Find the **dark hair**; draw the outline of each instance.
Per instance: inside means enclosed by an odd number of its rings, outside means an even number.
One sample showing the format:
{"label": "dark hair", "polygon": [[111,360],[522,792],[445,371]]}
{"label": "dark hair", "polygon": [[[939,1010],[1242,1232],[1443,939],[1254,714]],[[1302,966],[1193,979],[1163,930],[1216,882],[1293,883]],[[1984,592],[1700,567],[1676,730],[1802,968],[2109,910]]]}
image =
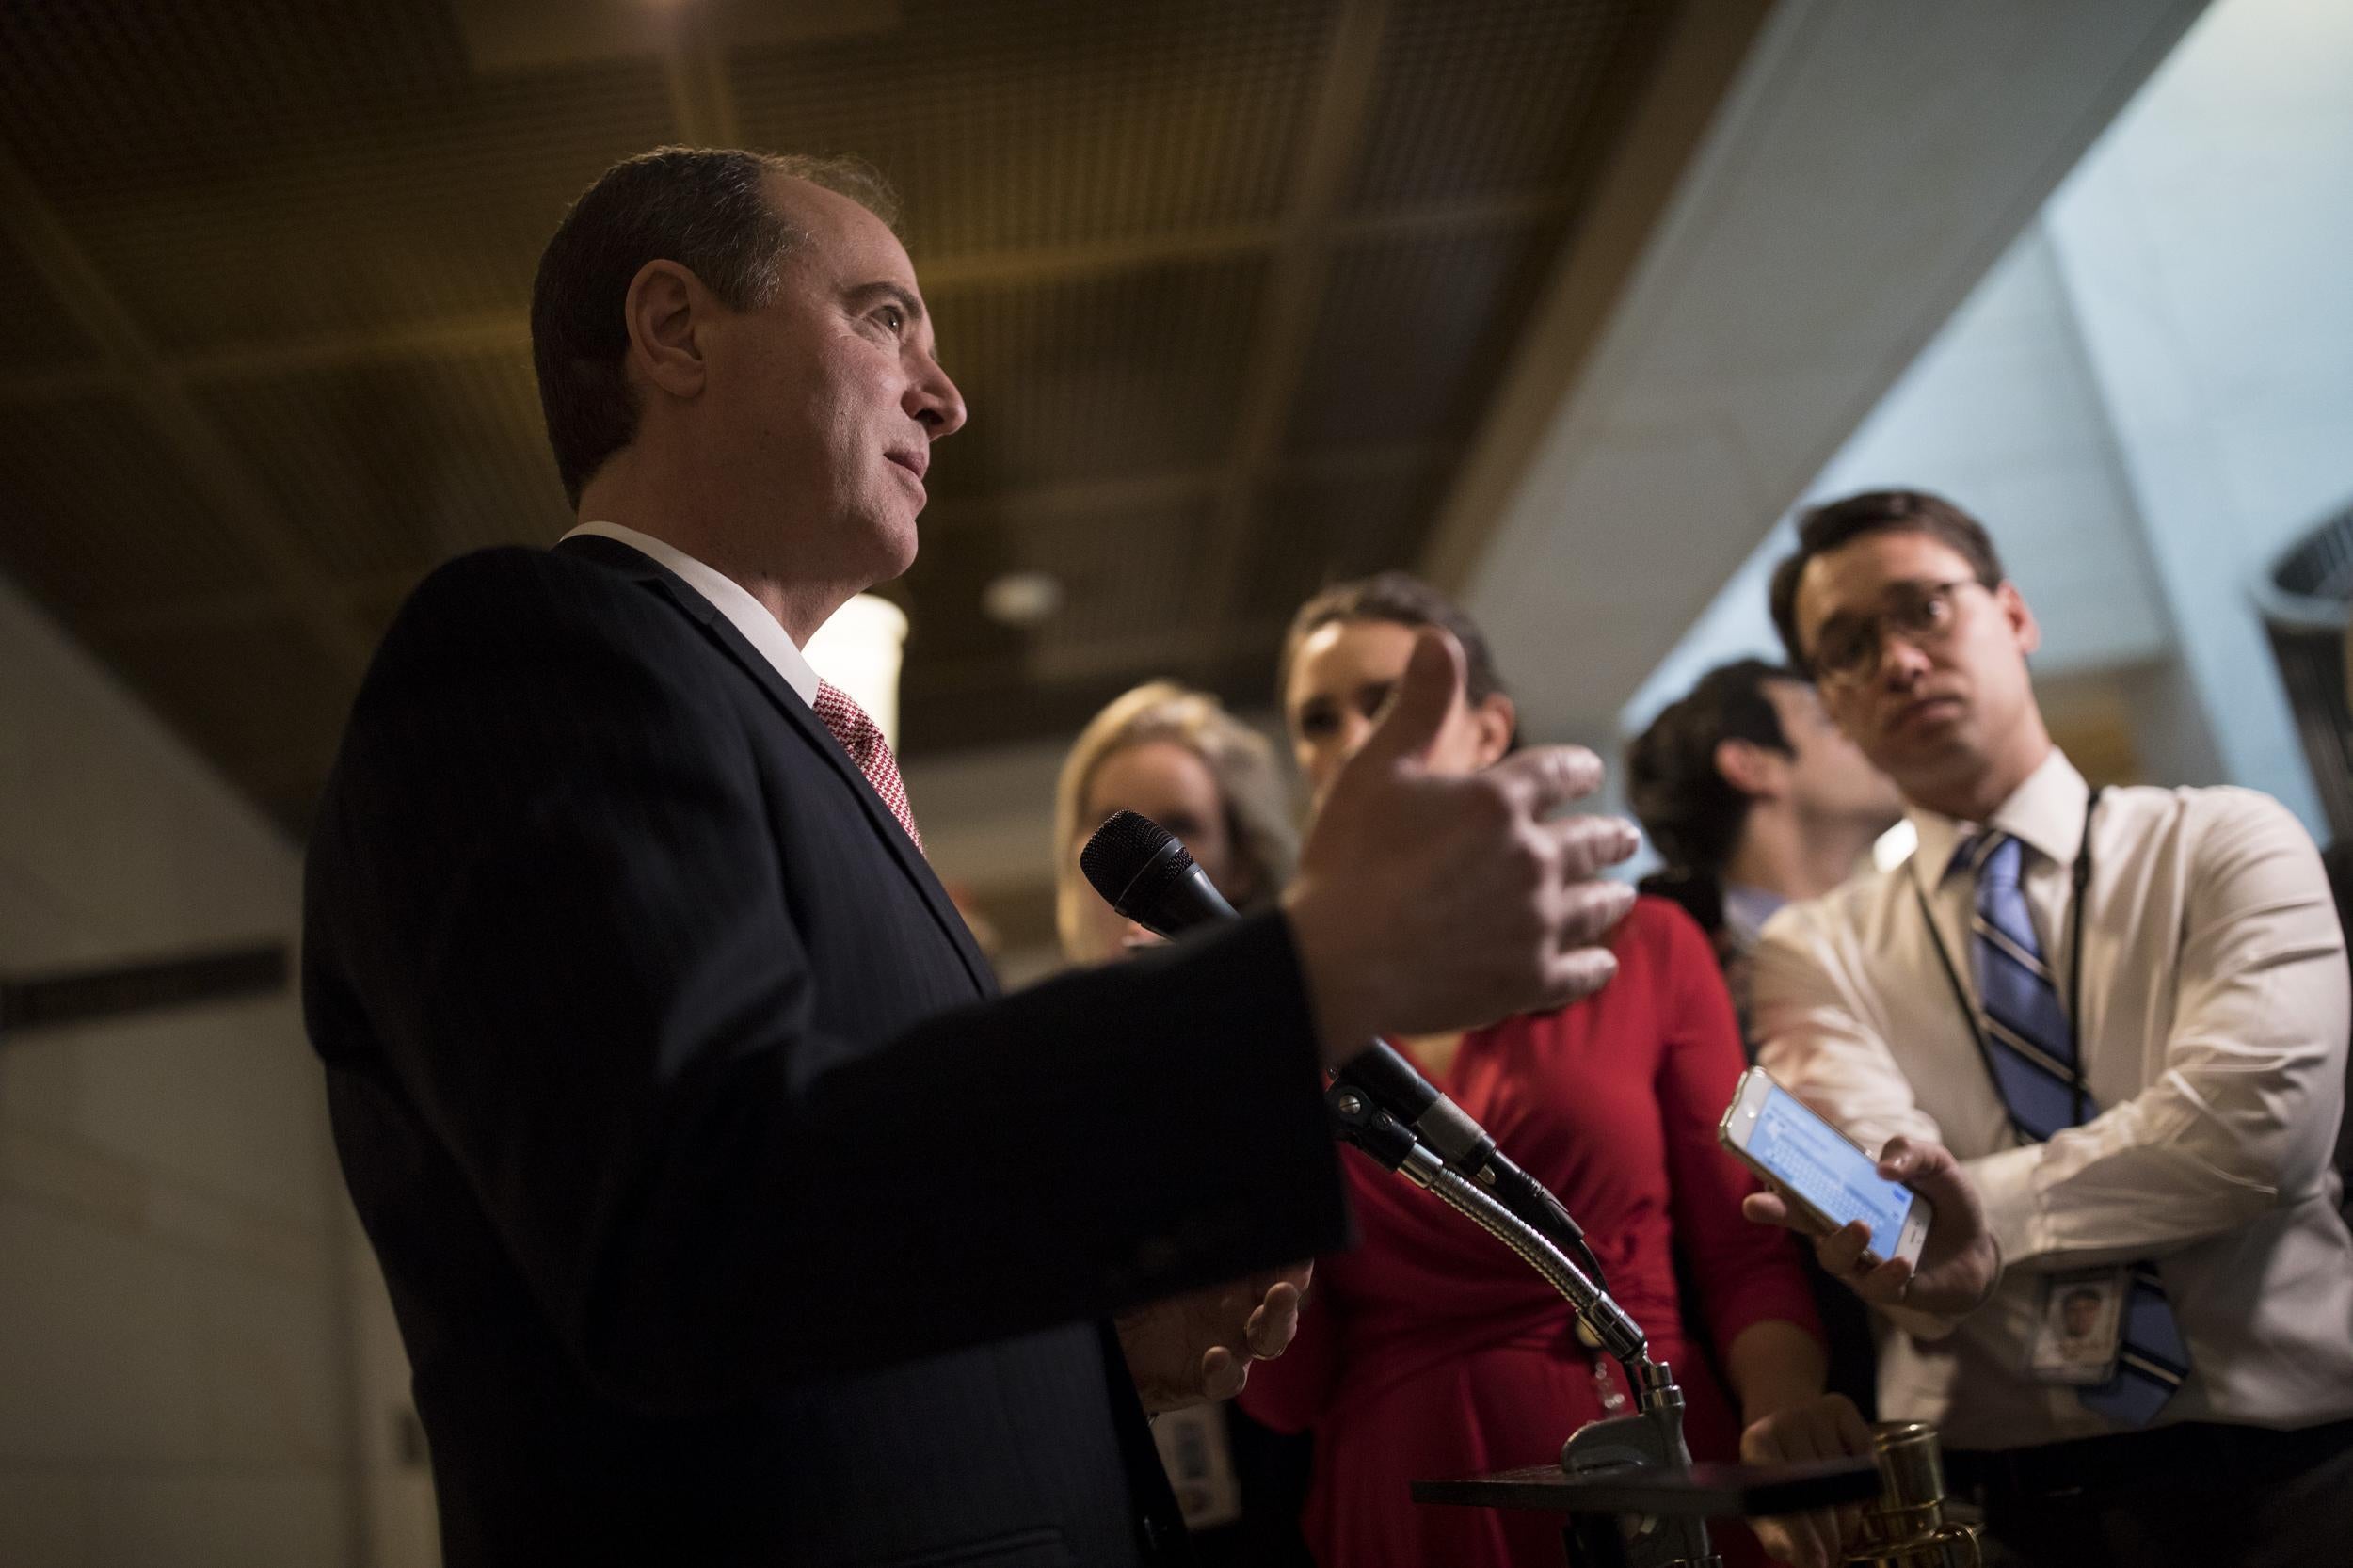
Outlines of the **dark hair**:
{"label": "dark hair", "polygon": [[624,312],[629,284],[649,261],[669,259],[689,269],[730,311],[755,310],[774,295],[781,255],[801,236],[769,200],[765,184],[771,174],[803,179],[857,200],[888,224],[895,221],[895,200],[879,173],[858,160],[780,155],[742,151],[664,147],[616,163],[574,202],[543,252],[536,277],[530,316],[535,366],[549,437],[568,501],[576,507],[584,486],[610,457],[635,438],[638,410],[622,368],[629,343]]}
{"label": "dark hair", "polygon": [[1751,800],[1717,765],[1715,751],[1723,741],[1739,740],[1789,755],[1794,752],[1768,690],[1772,682],[1804,682],[1804,678],[1790,667],[1752,658],[1715,667],[1701,678],[1689,694],[1666,707],[1626,748],[1626,784],[1629,806],[1662,857],[1674,869],[1713,877],[1720,875],[1737,844]]}
{"label": "dark hair", "polygon": [[1464,650],[1466,665],[1465,693],[1473,706],[1506,691],[1482,632],[1464,610],[1422,580],[1396,569],[1326,587],[1308,600],[1296,613],[1286,634],[1276,674],[1278,705],[1288,692],[1289,675],[1299,648],[1308,636],[1324,625],[1336,623],[1385,622],[1410,627],[1437,626],[1450,632]]}
{"label": "dark hair", "polygon": [[1796,597],[1806,565],[1865,535],[1888,532],[1914,532],[1929,535],[1956,551],[1968,562],[1977,581],[1988,589],[1997,588],[2007,576],[1990,537],[1980,522],[1949,502],[1928,492],[1895,489],[1863,492],[1806,510],[1798,520],[1799,548],[1777,566],[1771,580],[1769,599],[1773,622],[1790,660],[1800,670],[1811,667],[1800,644],[1796,623]]}

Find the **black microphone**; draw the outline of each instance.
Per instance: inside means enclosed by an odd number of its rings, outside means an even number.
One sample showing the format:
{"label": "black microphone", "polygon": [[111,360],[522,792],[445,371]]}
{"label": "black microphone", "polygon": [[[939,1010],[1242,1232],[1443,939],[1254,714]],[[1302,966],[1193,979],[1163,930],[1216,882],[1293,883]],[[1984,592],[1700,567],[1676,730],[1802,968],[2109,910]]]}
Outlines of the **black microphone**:
{"label": "black microphone", "polygon": [[[1355,1087],[1427,1143],[1449,1166],[1485,1186],[1517,1216],[1561,1247],[1575,1249],[1590,1261],[1582,1232],[1550,1191],[1500,1153],[1492,1137],[1385,1042],[1376,1041],[1335,1069],[1334,1080]],[[1090,884],[1118,914],[1166,938],[1211,921],[1234,919],[1236,913],[1174,836],[1148,817],[1123,809],[1100,825],[1080,851],[1080,869]]]}

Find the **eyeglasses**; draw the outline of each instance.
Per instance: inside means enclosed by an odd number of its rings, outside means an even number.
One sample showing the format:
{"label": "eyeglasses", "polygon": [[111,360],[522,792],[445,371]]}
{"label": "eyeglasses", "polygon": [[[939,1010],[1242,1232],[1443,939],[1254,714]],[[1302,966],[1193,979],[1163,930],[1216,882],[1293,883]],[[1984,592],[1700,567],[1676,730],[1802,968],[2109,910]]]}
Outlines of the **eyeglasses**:
{"label": "eyeglasses", "polygon": [[1858,685],[1867,681],[1881,664],[1885,638],[1892,632],[1913,646],[1926,650],[1942,645],[1952,634],[1956,615],[1953,595],[1965,586],[1984,586],[1975,578],[1942,581],[1907,581],[1890,584],[1881,609],[1873,614],[1833,616],[1820,628],[1807,664],[1817,683],[1832,681]]}

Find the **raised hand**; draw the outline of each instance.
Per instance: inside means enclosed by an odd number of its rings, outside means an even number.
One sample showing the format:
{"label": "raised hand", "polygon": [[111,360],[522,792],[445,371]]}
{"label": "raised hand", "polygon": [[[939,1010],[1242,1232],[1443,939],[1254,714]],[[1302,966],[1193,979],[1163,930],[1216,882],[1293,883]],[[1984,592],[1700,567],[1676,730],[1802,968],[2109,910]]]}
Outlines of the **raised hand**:
{"label": "raised hand", "polygon": [[1554,808],[1592,792],[1601,782],[1602,765],[1591,752],[1573,746],[1529,747],[1476,775],[1448,776],[1428,767],[1429,751],[1463,687],[1463,655],[1451,636],[1437,629],[1421,630],[1406,672],[1382,722],[1331,782],[1303,852],[1299,875],[1285,895],[1328,1063],[1345,1060],[1375,1034],[1424,1034],[1481,1026],[1512,1014],[1561,1006],[1606,984],[1617,965],[1602,939],[1633,904],[1631,887],[1595,879],[1600,871],[1631,856],[1639,840],[1630,824],[1588,815],[1547,820]]}

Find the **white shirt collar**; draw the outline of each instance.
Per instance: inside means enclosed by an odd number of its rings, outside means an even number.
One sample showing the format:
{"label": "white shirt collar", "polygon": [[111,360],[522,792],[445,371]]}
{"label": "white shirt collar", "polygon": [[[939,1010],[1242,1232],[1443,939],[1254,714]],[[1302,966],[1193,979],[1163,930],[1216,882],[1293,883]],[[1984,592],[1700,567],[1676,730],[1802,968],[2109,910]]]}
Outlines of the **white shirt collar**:
{"label": "white shirt collar", "polygon": [[814,706],[821,679],[778,621],[742,584],[664,541],[615,523],[586,520],[564,535],[565,539],[584,536],[604,537],[632,548],[678,576],[702,596],[751,643],[805,702]]}
{"label": "white shirt collar", "polygon": [[[2059,749],[2054,746],[2044,760],[1993,813],[1986,826],[2009,834],[2060,867],[2072,866],[2078,851],[2086,821],[2089,787]],[[1932,893],[1941,885],[1959,846],[1977,826],[1923,808],[1913,806],[1906,813],[1918,833],[1918,846],[1912,862],[1925,888]]]}

